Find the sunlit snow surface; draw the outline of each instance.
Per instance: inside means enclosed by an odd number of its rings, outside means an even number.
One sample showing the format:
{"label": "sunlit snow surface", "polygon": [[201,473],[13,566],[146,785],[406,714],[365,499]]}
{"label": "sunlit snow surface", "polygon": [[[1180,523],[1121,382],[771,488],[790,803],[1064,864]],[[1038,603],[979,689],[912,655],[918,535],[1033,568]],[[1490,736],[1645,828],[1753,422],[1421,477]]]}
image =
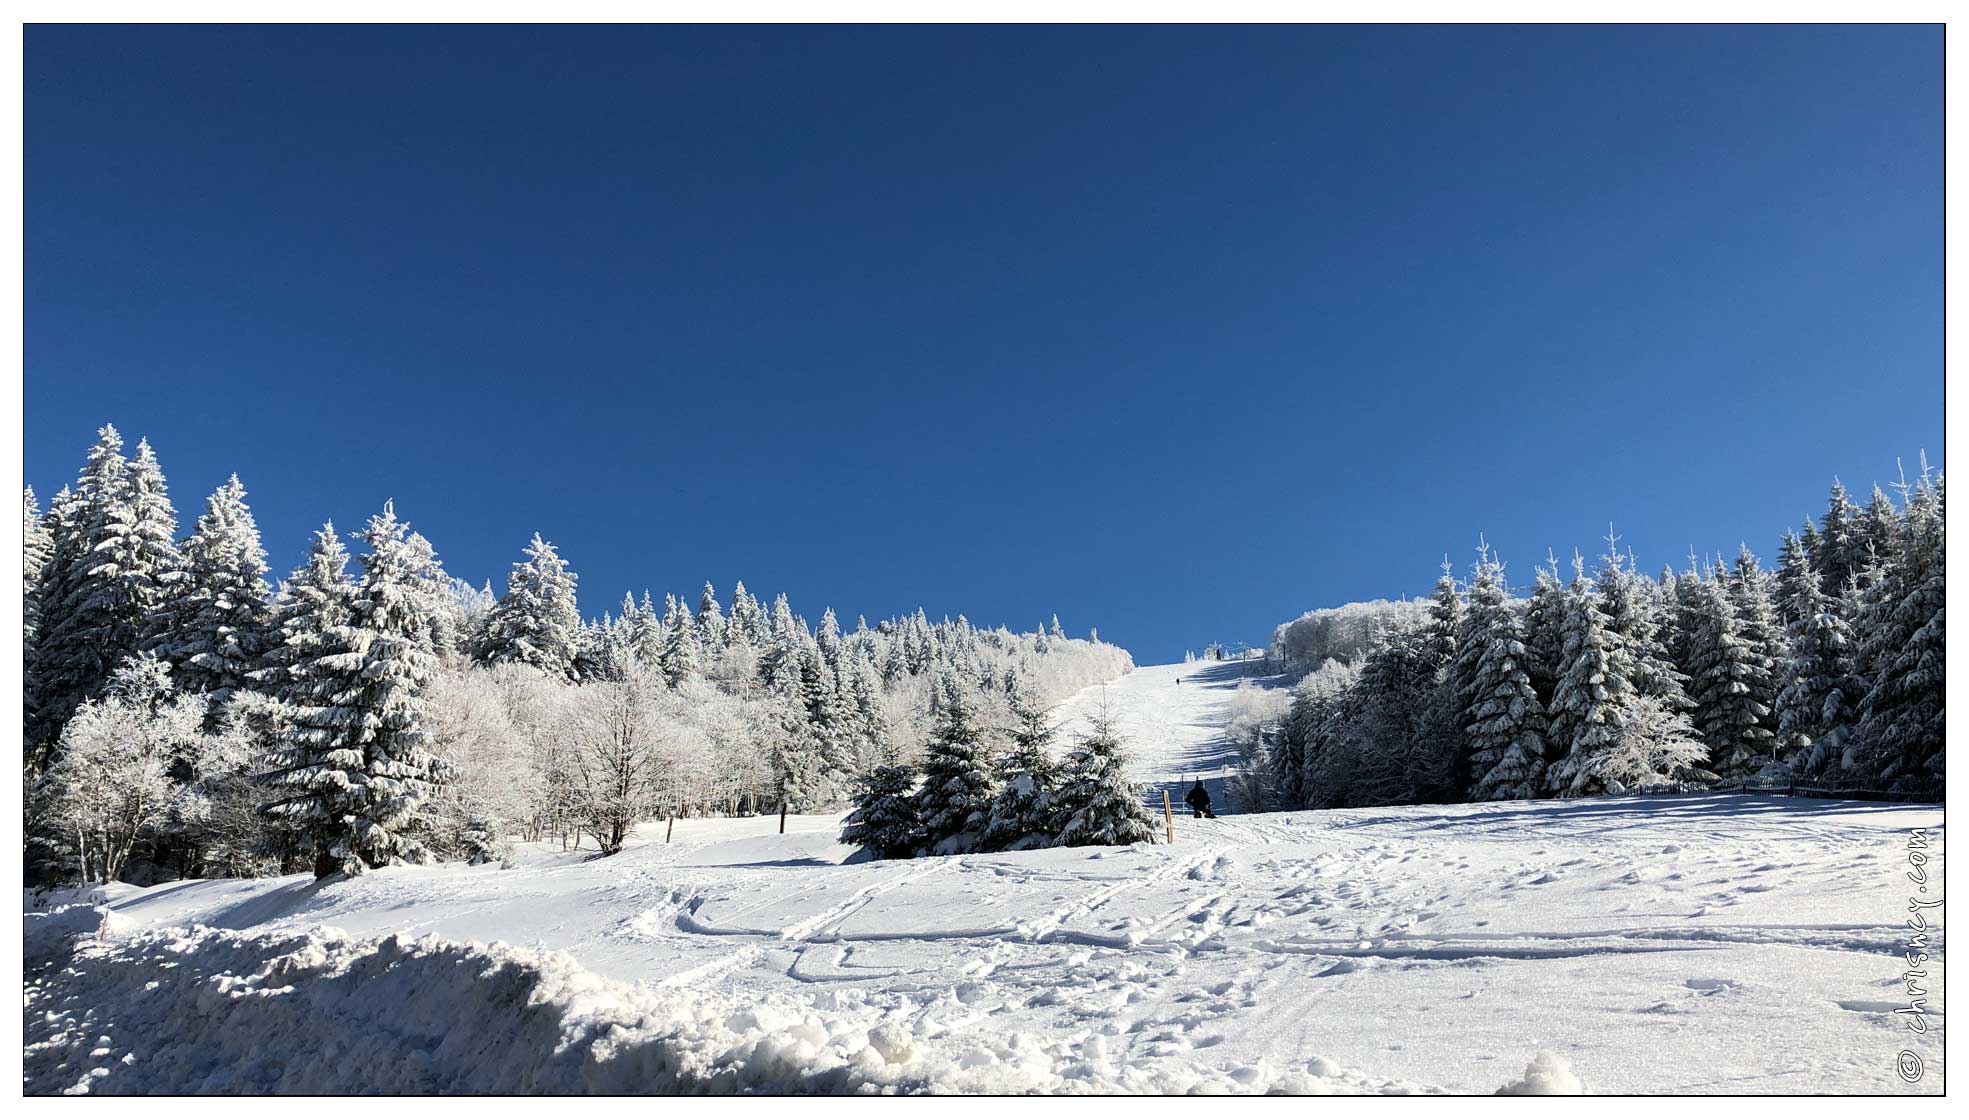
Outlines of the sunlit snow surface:
{"label": "sunlit snow surface", "polygon": [[[680,821],[668,846],[658,823],[608,861],[529,847],[513,866],[394,868],[349,881],[201,881],[111,892],[104,908],[27,918],[26,1083],[29,1092],[94,1091],[1090,1091],[1493,1092],[1503,1087],[1611,1092],[1937,1092],[1942,1088],[1940,960],[1930,961],[1928,1035],[1904,1027],[1908,829],[1925,826],[1937,874],[1942,833],[1938,808],[1732,796],[1680,796],[1178,819],[1175,847],[1060,850],[843,865],[837,817],[766,818]],[[1176,666],[1143,668],[1107,690],[1148,771],[1209,771],[1211,695]],[[1914,1087],[1895,1072],[1903,1048],[1927,1063]],[[62,934],[99,928],[69,959]]]}

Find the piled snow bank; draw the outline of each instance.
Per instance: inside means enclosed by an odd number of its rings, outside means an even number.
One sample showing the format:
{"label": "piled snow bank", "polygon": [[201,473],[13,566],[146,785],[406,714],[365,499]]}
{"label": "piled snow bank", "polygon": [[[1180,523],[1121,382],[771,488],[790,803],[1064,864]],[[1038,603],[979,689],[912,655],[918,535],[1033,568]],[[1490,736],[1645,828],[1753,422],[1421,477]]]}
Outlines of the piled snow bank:
{"label": "piled snow bank", "polygon": [[1586,1089],[1564,1058],[1550,1051],[1539,1051],[1527,1066],[1525,1074],[1521,1080],[1507,1084],[1498,1090],[1496,1095],[1582,1095]]}
{"label": "piled snow bank", "polygon": [[197,927],[153,930],[120,937],[99,908],[73,906],[29,918],[24,1087],[27,1093],[397,1093],[408,1094],[1056,1092],[1415,1092],[1423,1087],[1373,1079],[1317,1059],[1305,1070],[1280,1071],[1262,1063],[1219,1071],[1173,1062],[1158,1071],[1110,1062],[1084,1048],[1049,1047],[1023,1034],[952,1053],[847,991],[830,995],[827,1009],[787,997],[747,998],[619,984],[587,972],[566,954],[398,937],[363,941],[326,928],[287,934],[248,934]]}

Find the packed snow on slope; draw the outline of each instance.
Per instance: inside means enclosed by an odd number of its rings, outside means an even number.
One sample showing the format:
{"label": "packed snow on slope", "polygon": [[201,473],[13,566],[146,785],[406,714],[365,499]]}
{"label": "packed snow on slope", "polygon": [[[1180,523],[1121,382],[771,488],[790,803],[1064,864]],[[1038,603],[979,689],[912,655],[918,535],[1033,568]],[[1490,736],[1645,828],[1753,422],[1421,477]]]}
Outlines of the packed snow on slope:
{"label": "packed snow on slope", "polygon": [[1023,1033],[957,1046],[916,1040],[908,1026],[847,992],[826,1000],[727,996],[626,985],[593,975],[567,954],[454,943],[437,938],[362,940],[325,928],[278,935],[175,929],[117,938],[109,912],[77,904],[30,922],[27,1016],[40,1037],[25,1049],[27,1093],[551,1093],[1213,1091],[1361,1092],[1410,1090],[1322,1063],[1315,1071],[1279,1071],[1262,1062],[1220,1072],[1172,1063],[1161,1069],[1119,1068],[1094,1056],[1063,1052]]}
{"label": "packed snow on slope", "polygon": [[[31,903],[26,1025],[31,1091],[274,1088],[823,1089],[830,1091],[1399,1091],[1581,1088],[1593,1092],[1940,1092],[1943,1015],[1917,1040],[1904,1026],[1908,829],[1925,827],[1937,879],[1944,837],[1939,807],[1752,796],[1679,795],[1177,818],[1176,843],[849,863],[833,816],[700,820],[647,827],[613,858],[524,846],[512,866],[395,867],[350,880],[191,881],[77,897],[77,913]],[[1174,769],[1211,749],[1207,718],[1228,692],[1190,665],[1141,669],[1108,689],[1129,705],[1138,757]],[[1940,930],[1928,947],[1929,1011],[1943,1010]],[[1918,1085],[1901,1082],[1895,1056],[1917,1046],[1928,1067]]]}

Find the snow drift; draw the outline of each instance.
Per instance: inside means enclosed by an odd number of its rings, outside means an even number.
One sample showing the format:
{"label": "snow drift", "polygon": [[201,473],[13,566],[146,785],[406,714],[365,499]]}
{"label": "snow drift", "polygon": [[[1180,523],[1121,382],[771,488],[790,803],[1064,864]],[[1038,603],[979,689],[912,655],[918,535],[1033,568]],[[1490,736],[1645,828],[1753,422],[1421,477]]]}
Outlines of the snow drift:
{"label": "snow drift", "polygon": [[1182,1066],[1155,1071],[1117,1070],[1089,1060],[1066,1061],[1022,1034],[952,1052],[916,1041],[907,1028],[846,993],[811,1002],[631,986],[590,974],[565,953],[450,942],[437,937],[358,939],[324,926],[297,933],[247,934],[196,927],[122,933],[127,924],[100,907],[73,905],[26,917],[26,1093],[408,1094],[1094,1092],[1415,1092],[1423,1087],[1371,1078],[1318,1059],[1305,1071],[1280,1071],[1263,1062],[1222,1070]]}

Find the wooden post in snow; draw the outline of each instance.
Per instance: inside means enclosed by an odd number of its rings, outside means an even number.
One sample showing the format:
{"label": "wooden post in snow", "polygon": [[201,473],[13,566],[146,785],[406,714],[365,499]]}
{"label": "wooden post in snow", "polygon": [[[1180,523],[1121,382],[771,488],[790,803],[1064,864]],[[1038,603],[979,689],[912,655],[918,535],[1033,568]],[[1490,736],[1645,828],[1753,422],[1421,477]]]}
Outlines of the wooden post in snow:
{"label": "wooden post in snow", "polygon": [[785,826],[787,814],[787,800],[783,795],[782,799],[781,810],[779,822],[779,833],[783,835],[785,831]]}
{"label": "wooden post in snow", "polygon": [[1163,794],[1167,842],[1173,846],[1174,840],[1173,817],[1168,789],[1164,788]]}
{"label": "wooden post in snow", "polygon": [[675,813],[674,805],[670,812],[666,828],[666,832],[665,843],[668,844],[671,840],[672,831],[674,827]]}

